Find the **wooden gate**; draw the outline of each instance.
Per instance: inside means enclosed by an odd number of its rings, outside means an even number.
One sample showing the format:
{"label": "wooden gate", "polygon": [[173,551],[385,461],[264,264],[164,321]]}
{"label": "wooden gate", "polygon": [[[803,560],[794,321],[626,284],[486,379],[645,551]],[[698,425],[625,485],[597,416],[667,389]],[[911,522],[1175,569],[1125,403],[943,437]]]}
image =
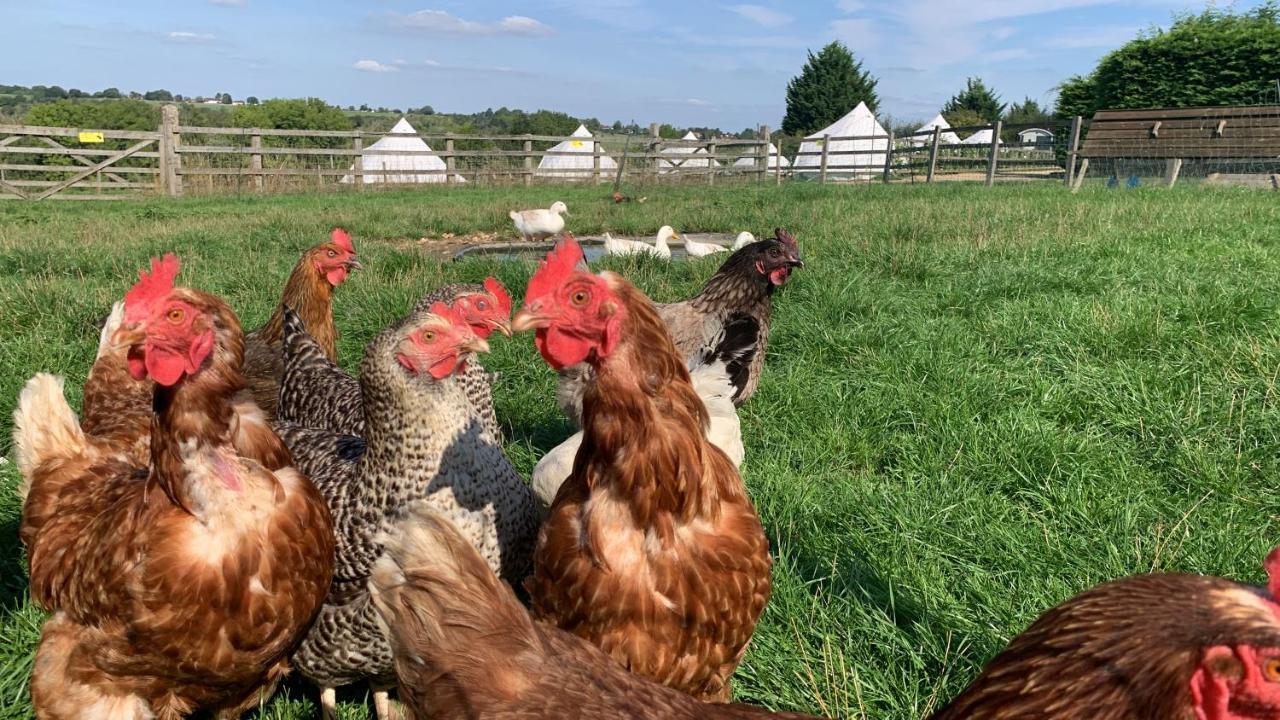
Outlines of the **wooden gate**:
{"label": "wooden gate", "polygon": [[0,199],[42,200],[47,199],[104,200],[129,198],[160,189],[162,133],[155,131],[87,130],[83,129],[31,126],[0,125]]}

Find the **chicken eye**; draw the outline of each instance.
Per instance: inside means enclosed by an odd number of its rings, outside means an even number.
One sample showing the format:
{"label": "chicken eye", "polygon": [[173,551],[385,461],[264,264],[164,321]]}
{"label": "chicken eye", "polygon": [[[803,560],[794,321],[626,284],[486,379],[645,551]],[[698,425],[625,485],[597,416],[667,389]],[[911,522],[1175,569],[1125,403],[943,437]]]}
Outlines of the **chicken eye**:
{"label": "chicken eye", "polygon": [[1274,682],[1280,682],[1280,658],[1267,659],[1263,666],[1264,675],[1267,680]]}
{"label": "chicken eye", "polygon": [[486,299],[481,299],[476,302],[476,308],[483,311],[488,309],[489,305]]}
{"label": "chicken eye", "polygon": [[771,248],[769,253],[771,258],[772,257],[776,257],[775,258],[779,255],[779,251],[775,248]]}
{"label": "chicken eye", "polygon": [[330,248],[327,252],[327,256],[331,258],[335,258],[337,254],[335,250],[331,249]]}
{"label": "chicken eye", "polygon": [[574,305],[579,306],[585,305],[589,298],[589,293],[584,290],[580,290],[573,293],[571,297],[571,301]]}
{"label": "chicken eye", "polygon": [[423,332],[421,336],[424,343],[431,343],[435,341],[436,337],[436,331],[428,330]]}
{"label": "chicken eye", "polygon": [[175,307],[168,310],[166,314],[166,320],[172,324],[180,324],[185,318],[185,313],[183,309]]}

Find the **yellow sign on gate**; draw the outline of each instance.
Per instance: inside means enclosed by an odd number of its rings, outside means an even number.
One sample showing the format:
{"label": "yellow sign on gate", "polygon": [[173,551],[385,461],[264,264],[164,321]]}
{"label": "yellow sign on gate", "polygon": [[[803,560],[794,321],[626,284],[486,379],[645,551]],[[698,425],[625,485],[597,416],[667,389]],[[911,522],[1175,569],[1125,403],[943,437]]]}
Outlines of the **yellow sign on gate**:
{"label": "yellow sign on gate", "polygon": [[84,131],[78,133],[78,141],[81,143],[100,143],[104,142],[104,136],[102,132],[82,132]]}

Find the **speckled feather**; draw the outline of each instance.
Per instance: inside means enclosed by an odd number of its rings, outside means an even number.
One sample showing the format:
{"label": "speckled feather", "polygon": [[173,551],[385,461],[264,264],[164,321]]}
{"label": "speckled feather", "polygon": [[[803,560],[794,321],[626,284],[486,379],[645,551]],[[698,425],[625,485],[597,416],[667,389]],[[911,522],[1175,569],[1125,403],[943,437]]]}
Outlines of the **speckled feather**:
{"label": "speckled feather", "polygon": [[[284,367],[280,395],[279,418],[310,427],[326,429],[336,433],[359,436],[364,434],[364,413],[359,382],[330,359],[308,334],[302,322],[293,313],[286,313],[284,328]],[[473,357],[457,378],[486,430],[501,443],[501,435],[491,395],[491,377],[477,359]],[[449,303],[461,294],[486,291],[481,284],[450,284],[432,291],[415,305],[414,312],[427,310],[436,302]]]}
{"label": "speckled feather", "polygon": [[370,568],[381,550],[380,535],[405,512],[408,502],[422,499],[457,523],[496,573],[513,583],[527,575],[536,525],[532,494],[511,465],[493,436],[484,430],[455,377],[410,376],[396,360],[396,347],[427,313],[414,313],[405,321],[384,330],[366,347],[360,378],[365,418],[365,449],[360,454],[354,441],[315,429],[281,428],[301,468],[313,475],[333,512],[337,547],[334,588],[310,634],[294,657],[296,667],[320,686],[334,687],[366,679],[388,679],[392,672],[390,650],[369,603],[365,584]]}

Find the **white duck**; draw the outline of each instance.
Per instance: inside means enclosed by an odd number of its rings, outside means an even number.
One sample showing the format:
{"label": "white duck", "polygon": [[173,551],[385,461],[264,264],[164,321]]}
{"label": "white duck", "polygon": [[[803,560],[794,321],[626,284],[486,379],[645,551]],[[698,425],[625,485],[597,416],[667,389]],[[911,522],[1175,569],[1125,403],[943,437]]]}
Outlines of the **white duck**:
{"label": "white duck", "polygon": [[562,201],[556,201],[547,209],[537,209],[518,211],[510,211],[509,216],[513,221],[517,230],[521,234],[525,241],[540,241],[552,236],[557,235],[563,231],[565,224],[561,214],[568,216],[567,206]]}
{"label": "white duck", "polygon": [[694,241],[687,238],[684,241],[684,246],[687,254],[691,257],[702,257],[721,252],[728,252],[728,248],[719,245],[714,243],[706,243]]}
{"label": "white duck", "polygon": [[732,247],[732,251],[736,251],[744,247],[757,241],[757,239],[751,232],[743,231],[738,234]]}
{"label": "white duck", "polygon": [[663,226],[660,230],[653,246],[638,240],[615,239],[607,232],[604,236],[604,246],[607,254],[620,256],[641,255],[648,255],[664,259],[670,259],[671,253],[668,243],[670,239],[679,237],[670,226]]}

